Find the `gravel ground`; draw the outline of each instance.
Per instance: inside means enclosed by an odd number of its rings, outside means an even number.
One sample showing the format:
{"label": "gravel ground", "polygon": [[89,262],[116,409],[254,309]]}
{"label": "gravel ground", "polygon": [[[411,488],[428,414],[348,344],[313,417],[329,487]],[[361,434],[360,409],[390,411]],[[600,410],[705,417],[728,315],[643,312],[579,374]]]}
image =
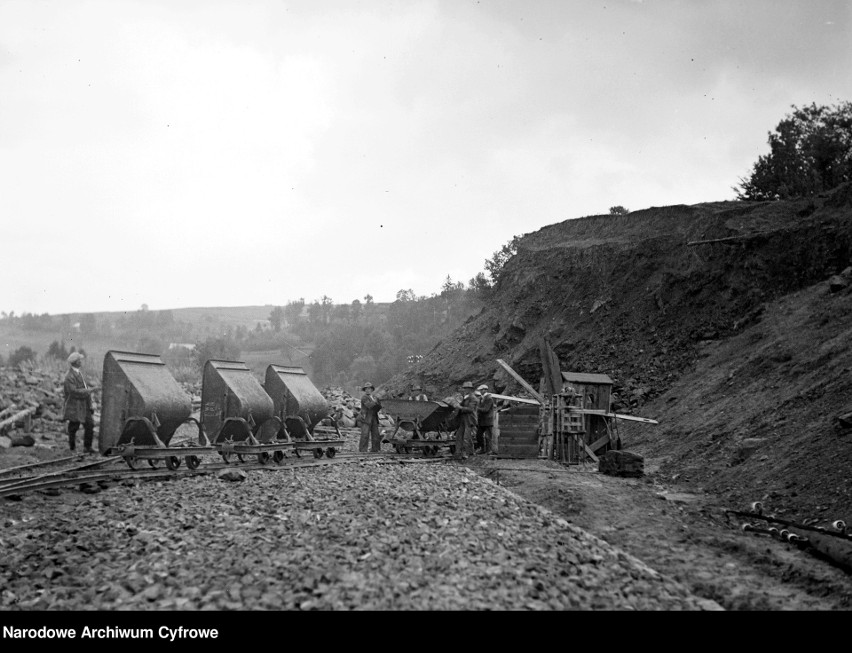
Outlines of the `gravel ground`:
{"label": "gravel ground", "polygon": [[283,610],[302,609],[337,610],[553,610],[557,609],[656,610],[719,609],[715,603],[692,595],[685,586],[652,570],[647,565],[462,466],[444,463],[392,465],[370,461],[357,464],[271,472],[250,472],[244,482],[227,482],[211,476],[115,487],[91,496],[69,491],[56,498],[28,494],[22,501],[0,503],[0,547],[6,553],[0,561],[0,607],[4,610]]}

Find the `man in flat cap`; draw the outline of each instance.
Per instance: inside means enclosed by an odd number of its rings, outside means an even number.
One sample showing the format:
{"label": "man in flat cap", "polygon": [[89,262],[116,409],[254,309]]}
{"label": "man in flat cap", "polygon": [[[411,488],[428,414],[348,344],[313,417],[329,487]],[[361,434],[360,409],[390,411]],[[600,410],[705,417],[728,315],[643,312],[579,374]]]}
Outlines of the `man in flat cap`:
{"label": "man in flat cap", "polygon": [[361,435],[359,445],[359,452],[367,452],[368,441],[372,443],[371,452],[379,452],[381,445],[381,437],[379,431],[379,423],[378,414],[381,408],[381,404],[379,400],[373,396],[374,387],[372,383],[368,382],[362,386],[363,394],[361,398],[360,418],[361,426]]}
{"label": "man in flat cap", "polygon": [[428,401],[427,394],[423,393],[422,388],[419,384],[415,384],[412,388],[412,393],[409,397],[409,400],[418,401]]}
{"label": "man in flat cap", "polygon": [[481,394],[477,407],[477,414],[478,418],[476,436],[476,446],[480,449],[482,453],[494,453],[493,446],[493,432],[496,409],[496,403],[486,384],[481,384],[477,389]]}
{"label": "man in flat cap", "polygon": [[461,388],[462,399],[458,404],[457,410],[460,421],[455,433],[455,445],[454,458],[459,459],[465,459],[473,453],[473,437],[476,429],[477,417],[477,399],[474,394],[473,384],[469,381],[465,381]]}
{"label": "man in flat cap", "polygon": [[69,449],[74,453],[76,442],[76,434],[81,424],[84,428],[84,453],[95,453],[92,448],[94,431],[92,392],[96,390],[97,386],[87,384],[83,376],[82,369],[83,355],[73,351],[68,358],[69,370],[64,380],[63,389],[65,398],[63,419],[68,422]]}

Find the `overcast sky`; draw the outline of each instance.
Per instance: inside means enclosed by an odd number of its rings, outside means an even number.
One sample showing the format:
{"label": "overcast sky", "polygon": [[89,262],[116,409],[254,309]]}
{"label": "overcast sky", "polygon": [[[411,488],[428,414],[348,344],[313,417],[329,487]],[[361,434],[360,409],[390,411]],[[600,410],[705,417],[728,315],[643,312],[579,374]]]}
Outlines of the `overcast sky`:
{"label": "overcast sky", "polygon": [[484,267],[484,260],[514,236],[569,218],[605,213],[616,204],[632,209],[733,199],[732,188],[767,148],[767,134],[794,105],[852,100],[852,3],[845,0],[532,0],[258,1],[0,0],[0,310],[43,313],[215,306],[277,304],[329,295],[337,304],[372,294],[376,301],[392,301],[400,288],[431,295],[447,276],[466,282]]}

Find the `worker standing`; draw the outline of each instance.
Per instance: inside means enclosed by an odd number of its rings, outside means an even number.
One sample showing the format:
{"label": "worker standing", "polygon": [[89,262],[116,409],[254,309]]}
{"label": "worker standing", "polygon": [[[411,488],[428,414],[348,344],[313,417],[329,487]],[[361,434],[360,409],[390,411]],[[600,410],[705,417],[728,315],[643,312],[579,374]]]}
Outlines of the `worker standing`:
{"label": "worker standing", "polygon": [[381,408],[381,403],[373,394],[374,387],[371,383],[367,382],[362,387],[363,394],[361,398],[360,418],[361,424],[361,435],[359,445],[359,452],[367,452],[368,443],[372,443],[371,452],[380,452],[381,440],[379,432],[379,424],[378,413]]}
{"label": "worker standing", "polygon": [[409,397],[409,400],[416,401],[428,401],[428,398],[426,394],[422,392],[422,387],[419,385],[414,385],[412,388],[412,393]]}
{"label": "worker standing", "polygon": [[487,454],[494,453],[493,442],[493,433],[496,410],[497,410],[496,402],[491,394],[487,385],[482,383],[476,390],[482,394],[477,406],[477,418],[476,445],[480,448],[481,452]]}
{"label": "worker standing", "polygon": [[64,380],[63,389],[65,398],[63,419],[68,421],[69,450],[75,452],[76,434],[81,424],[84,428],[84,453],[95,453],[92,447],[94,435],[94,429],[92,392],[97,389],[97,386],[87,384],[82,374],[82,363],[84,356],[74,351],[67,359],[70,367]]}
{"label": "worker standing", "polygon": [[461,390],[462,398],[456,410],[460,418],[460,422],[455,433],[455,447],[454,458],[463,460],[473,453],[473,439],[475,431],[477,418],[477,400],[474,394],[473,384],[467,380],[462,386]]}

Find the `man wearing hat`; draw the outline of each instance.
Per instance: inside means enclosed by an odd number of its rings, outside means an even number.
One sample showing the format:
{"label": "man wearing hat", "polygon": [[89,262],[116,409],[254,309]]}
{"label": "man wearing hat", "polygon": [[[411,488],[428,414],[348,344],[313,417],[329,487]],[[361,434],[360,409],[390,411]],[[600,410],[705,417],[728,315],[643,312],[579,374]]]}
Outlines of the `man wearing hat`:
{"label": "man wearing hat", "polygon": [[460,422],[455,434],[455,448],[454,457],[457,459],[466,459],[469,455],[473,454],[473,436],[476,428],[477,412],[477,399],[474,394],[473,384],[469,381],[465,381],[461,388],[461,393],[463,397],[457,409],[460,418]]}
{"label": "man wearing hat", "polygon": [[371,452],[379,452],[381,444],[381,437],[379,433],[379,424],[378,413],[381,408],[381,404],[379,400],[373,396],[374,385],[368,382],[361,387],[364,392],[361,398],[360,418],[361,426],[361,435],[359,445],[359,452],[366,452],[368,444],[371,440],[372,445]]}
{"label": "man wearing hat", "polygon": [[412,393],[409,397],[409,400],[418,401],[428,401],[428,398],[426,394],[422,392],[422,388],[419,384],[415,384],[412,388]]}
{"label": "man wearing hat", "polygon": [[493,446],[493,431],[496,408],[496,403],[486,384],[482,384],[476,390],[482,394],[477,406],[477,416],[476,445],[484,453],[494,453]]}
{"label": "man wearing hat", "polygon": [[81,354],[74,352],[67,358],[70,367],[63,384],[63,390],[65,398],[63,419],[68,421],[69,449],[75,452],[76,434],[82,423],[84,427],[84,453],[94,453],[92,447],[94,431],[92,392],[97,389],[97,386],[87,384],[82,373],[82,362],[84,358]]}

